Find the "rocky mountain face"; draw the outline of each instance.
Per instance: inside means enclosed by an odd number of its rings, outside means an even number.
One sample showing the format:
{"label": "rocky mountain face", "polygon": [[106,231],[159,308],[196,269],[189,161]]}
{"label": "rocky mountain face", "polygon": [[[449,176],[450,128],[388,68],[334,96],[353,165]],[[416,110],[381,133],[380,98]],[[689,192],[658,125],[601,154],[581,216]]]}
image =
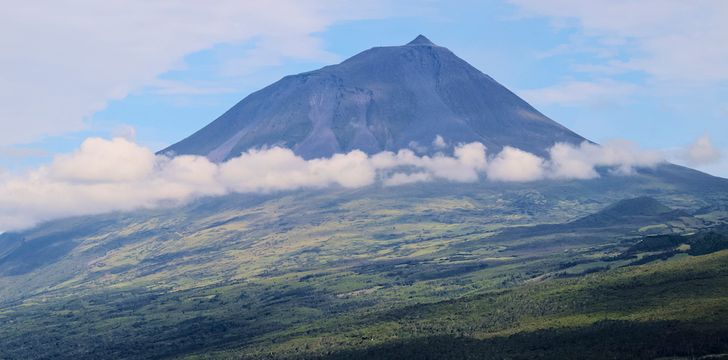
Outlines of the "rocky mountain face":
{"label": "rocky mountain face", "polygon": [[421,35],[404,46],[376,47],[360,53],[336,65],[328,66],[318,70],[290,76],[248,96],[207,126],[185,139],[165,149],[161,153],[204,155],[215,161],[223,161],[250,149],[277,145],[290,148],[304,158],[328,157],[335,153],[358,149],[368,153],[412,147],[423,153],[437,152],[444,144],[432,144],[439,134],[446,144],[477,141],[484,143],[492,154],[507,144],[540,155],[545,155],[545,150],[556,142],[580,143],[585,139],[545,116],[509,90],[445,48],[434,44]]}

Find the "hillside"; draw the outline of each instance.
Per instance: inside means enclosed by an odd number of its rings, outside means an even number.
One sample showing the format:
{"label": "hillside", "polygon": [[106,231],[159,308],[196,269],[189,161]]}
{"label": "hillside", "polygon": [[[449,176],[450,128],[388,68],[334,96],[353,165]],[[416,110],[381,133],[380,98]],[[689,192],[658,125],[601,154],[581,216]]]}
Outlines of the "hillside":
{"label": "hillside", "polygon": [[594,227],[607,226],[619,224],[624,225],[630,223],[658,222],[660,220],[669,220],[686,214],[674,211],[653,198],[649,197],[637,197],[639,198],[626,199],[609,206],[595,214],[590,215],[572,222],[571,225],[576,226],[590,226]]}
{"label": "hillside", "polygon": [[[528,349],[538,349],[555,341],[579,345],[572,348],[548,347],[560,356],[595,344],[581,342],[585,334],[621,334],[628,330],[662,334],[667,327],[681,343],[657,337],[642,350],[683,355],[686,346],[701,354],[721,352],[725,328],[708,319],[723,319],[724,254],[716,247],[705,255],[676,254],[651,259],[652,252],[625,253],[638,241],[633,230],[611,226],[600,231],[571,229],[569,237],[557,232],[529,238],[505,239],[498,234],[530,224],[563,223],[635,202],[607,200],[626,194],[619,181],[608,192],[567,194],[560,183],[515,186],[430,184],[404,187],[330,191],[305,191],[276,195],[209,198],[180,209],[164,209],[56,221],[12,237],[4,235],[0,245],[13,244],[1,261],[0,358],[24,358],[41,352],[46,358],[140,358],[179,357],[226,358],[246,355],[253,358],[358,357],[386,353],[410,359],[423,350],[450,356],[465,343],[472,357],[493,346],[500,350],[486,352],[497,358],[504,354],[528,358]],[[689,213],[687,217],[649,224],[671,234],[688,233],[728,223],[728,215],[719,210],[702,210],[724,201],[719,197],[688,197],[661,195],[658,201]],[[673,295],[682,302],[680,314],[669,313],[663,287],[686,289]],[[659,272],[653,291],[643,286],[627,291],[643,272]],[[614,348],[616,342],[601,343],[619,355],[636,350],[637,342]],[[607,285],[612,292],[601,306],[588,299]],[[627,311],[598,309],[620,309],[635,298],[650,300]],[[673,268],[684,268],[702,274],[683,278]],[[666,209],[655,205],[644,212],[658,215]],[[642,317],[659,320],[652,323],[632,322]],[[580,291],[583,277],[594,285]],[[610,189],[606,178],[593,185]],[[534,343],[530,348],[518,348],[521,342]],[[19,256],[35,252],[43,258]],[[9,240],[23,237],[22,246]]]}

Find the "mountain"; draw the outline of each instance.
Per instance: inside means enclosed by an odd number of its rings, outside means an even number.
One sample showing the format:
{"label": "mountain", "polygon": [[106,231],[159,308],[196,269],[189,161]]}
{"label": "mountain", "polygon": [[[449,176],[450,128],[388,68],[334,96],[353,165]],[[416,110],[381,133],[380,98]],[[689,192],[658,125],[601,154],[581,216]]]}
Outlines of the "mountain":
{"label": "mountain", "polygon": [[[609,179],[580,182],[600,190],[582,191],[573,184],[553,182],[502,186],[484,183],[457,185],[428,183],[412,186],[294,192],[265,195],[236,195],[203,199],[179,208],[148,210],[53,221],[15,235],[0,235],[0,358],[113,359],[205,358],[210,359],[286,359],[555,358],[651,358],[714,354],[728,351],[725,335],[728,331],[728,251],[711,245],[706,255],[694,256],[689,253],[652,259],[652,250],[634,251],[633,226],[610,226],[600,229],[570,226],[570,220],[623,211],[649,218],[639,226],[661,227],[666,234],[690,234],[728,221],[725,211],[693,212],[707,203],[727,201],[684,192],[660,191],[659,200],[694,214],[698,222],[659,218],[667,209],[647,199],[609,204],[614,199],[639,191]],[[506,238],[504,232],[547,223],[564,224],[550,231]]]}
{"label": "mountain", "polygon": [[434,44],[421,35],[404,46],[376,47],[362,52],[336,65],[328,66],[318,70],[290,76],[248,96],[207,126],[183,140],[161,151],[165,153],[203,155],[215,161],[223,161],[252,148],[277,145],[289,148],[304,158],[328,157],[333,154],[358,149],[369,153],[421,146],[430,147],[437,134],[450,143],[480,141],[493,153],[507,144],[543,156],[547,148],[557,142],[580,143],[585,139],[545,116],[516,95],[445,48]]}
{"label": "mountain", "polygon": [[[599,167],[600,177],[587,180],[546,180],[518,183],[482,180],[469,183],[436,181],[389,187],[381,182],[359,188],[336,187],[201,198],[182,205],[53,220],[19,232],[0,234],[0,359],[512,359],[717,358],[728,350],[728,180],[669,164],[621,175]],[[431,148],[436,135],[449,142],[482,141],[493,152],[508,144],[539,154],[556,141],[578,143],[585,139],[545,117],[495,81],[422,36],[405,46],[373,48],[334,66],[286,78],[251,95],[201,131],[162,152],[205,155],[220,162],[252,147],[284,145],[309,158],[355,149],[372,152],[422,146]]]}

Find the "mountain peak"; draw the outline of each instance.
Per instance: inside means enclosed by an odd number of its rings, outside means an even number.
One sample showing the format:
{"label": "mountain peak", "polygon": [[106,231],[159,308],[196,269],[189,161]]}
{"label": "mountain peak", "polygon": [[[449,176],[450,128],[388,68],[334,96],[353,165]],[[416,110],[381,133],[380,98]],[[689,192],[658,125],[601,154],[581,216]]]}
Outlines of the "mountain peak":
{"label": "mountain peak", "polygon": [[225,161],[251,149],[276,146],[288,148],[305,159],[328,157],[338,153],[360,150],[368,154],[414,148],[431,155],[439,151],[430,145],[439,135],[450,144],[480,142],[492,153],[496,153],[505,146],[511,146],[542,156],[548,156],[547,149],[559,142],[578,144],[586,139],[546,117],[507,89],[445,48],[434,44],[422,34],[406,45],[373,47],[338,64],[284,78],[248,96],[209,125],[187,138],[165,149],[161,153],[204,155],[214,161]]}
{"label": "mountain peak", "polygon": [[425,45],[434,46],[435,44],[428,39],[428,38],[423,35],[420,34],[413,40],[406,44],[409,45]]}

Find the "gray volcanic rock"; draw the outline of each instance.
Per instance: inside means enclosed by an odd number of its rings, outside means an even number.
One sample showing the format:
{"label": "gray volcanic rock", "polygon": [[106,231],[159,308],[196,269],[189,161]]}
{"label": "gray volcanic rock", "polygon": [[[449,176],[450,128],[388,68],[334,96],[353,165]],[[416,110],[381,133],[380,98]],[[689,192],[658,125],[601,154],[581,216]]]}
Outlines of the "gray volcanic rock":
{"label": "gray volcanic rock", "polygon": [[204,155],[214,161],[223,161],[250,149],[277,145],[289,148],[304,158],[328,157],[333,154],[358,149],[368,153],[412,147],[425,148],[429,154],[437,150],[431,144],[438,134],[449,144],[478,141],[486,145],[491,154],[508,144],[539,155],[545,155],[546,149],[556,142],[580,143],[585,139],[543,115],[519,97],[445,48],[436,45],[421,35],[404,46],[376,47],[358,54],[337,65],[328,66],[318,70],[285,77],[277,82],[248,96],[213,122],[189,137],[161,151],[163,153]]}

